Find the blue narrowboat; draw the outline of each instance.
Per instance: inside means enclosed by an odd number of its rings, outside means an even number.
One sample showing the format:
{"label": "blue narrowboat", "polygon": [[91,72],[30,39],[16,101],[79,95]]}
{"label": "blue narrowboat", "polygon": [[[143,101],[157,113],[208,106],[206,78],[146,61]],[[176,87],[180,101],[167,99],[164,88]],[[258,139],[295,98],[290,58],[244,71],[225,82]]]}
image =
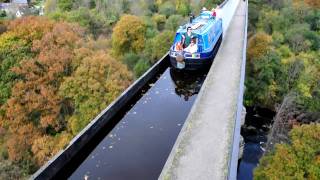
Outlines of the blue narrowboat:
{"label": "blue narrowboat", "polygon": [[[222,40],[222,35],[223,31],[222,26],[222,19],[214,16],[211,11],[202,11],[199,16],[193,19],[190,19],[190,22],[182,26],[177,30],[173,45],[171,46],[169,54],[170,58],[171,65],[175,68],[179,69],[192,70],[196,70],[204,68],[210,67],[214,57],[217,52]],[[184,45],[186,33],[191,28],[192,35],[192,43],[196,45],[192,50]]]}

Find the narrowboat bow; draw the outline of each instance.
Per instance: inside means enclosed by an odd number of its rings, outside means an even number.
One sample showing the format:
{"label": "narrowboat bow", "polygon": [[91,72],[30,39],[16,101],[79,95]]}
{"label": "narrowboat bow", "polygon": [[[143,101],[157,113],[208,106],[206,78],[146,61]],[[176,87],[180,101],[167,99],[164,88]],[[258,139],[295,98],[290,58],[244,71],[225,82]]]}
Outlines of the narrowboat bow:
{"label": "narrowboat bow", "polygon": [[[177,30],[173,45],[171,46],[169,55],[171,64],[174,68],[180,69],[191,70],[196,70],[204,68],[210,67],[214,57],[217,52],[222,40],[222,35],[223,31],[222,26],[222,19],[214,17],[211,11],[202,11],[199,16],[192,20],[193,21],[182,26]],[[197,48],[195,52],[189,52],[187,46],[182,49],[177,47],[184,41],[184,36],[187,32],[188,27],[192,29],[192,33],[196,43]]]}

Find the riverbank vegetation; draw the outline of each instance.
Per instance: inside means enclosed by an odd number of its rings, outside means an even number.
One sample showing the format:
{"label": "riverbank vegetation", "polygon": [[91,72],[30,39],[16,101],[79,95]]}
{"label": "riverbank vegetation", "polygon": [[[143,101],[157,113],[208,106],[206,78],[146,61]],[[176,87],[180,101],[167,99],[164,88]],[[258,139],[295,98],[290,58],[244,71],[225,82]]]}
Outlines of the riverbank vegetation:
{"label": "riverbank vegetation", "polygon": [[277,177],[294,178],[320,179],[320,169],[311,167],[319,167],[319,157],[317,153],[320,149],[320,145],[316,143],[312,144],[311,142],[316,142],[319,138],[320,108],[320,13],[320,5],[318,0],[300,0],[286,1],[288,0],[274,1],[255,0],[249,2],[249,35],[247,57],[247,69],[245,101],[246,105],[263,107],[271,109],[278,112],[274,119],[274,123],[269,136],[266,155],[261,161],[255,173],[255,179],[272,179]]}
{"label": "riverbank vegetation", "polygon": [[216,6],[221,0],[109,0],[102,1],[98,0],[45,0],[45,17],[25,17],[13,20],[5,18],[0,18],[0,179],[23,179],[27,178],[58,152],[67,146],[71,139],[83,129],[91,120],[137,78],[168,51],[176,30],[182,23],[187,21],[190,12],[197,14],[204,5],[209,9]]}

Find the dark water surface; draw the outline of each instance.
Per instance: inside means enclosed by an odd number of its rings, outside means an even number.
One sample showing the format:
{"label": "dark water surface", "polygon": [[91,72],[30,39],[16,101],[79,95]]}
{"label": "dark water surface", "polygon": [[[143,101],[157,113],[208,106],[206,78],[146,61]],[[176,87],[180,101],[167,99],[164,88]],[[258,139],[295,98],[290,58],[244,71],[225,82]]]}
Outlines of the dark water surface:
{"label": "dark water surface", "polygon": [[265,109],[259,109],[261,108],[254,109],[250,107],[246,107],[247,111],[245,122],[241,129],[241,135],[243,136],[245,143],[244,147],[243,156],[238,166],[238,171],[237,180],[253,180],[253,174],[254,168],[259,164],[259,160],[262,156],[264,152],[264,146],[267,141],[267,135],[269,131],[272,121],[273,116],[276,115],[272,111]]}
{"label": "dark water surface", "polygon": [[158,178],[170,152],[182,127],[196,98],[196,97],[205,78],[205,75],[180,73],[172,70],[169,67],[154,84],[150,84],[151,87],[142,97],[124,116],[111,132],[104,138],[84,161],[74,172],[69,178],[77,180],[84,179],[133,180],[152,180]]}

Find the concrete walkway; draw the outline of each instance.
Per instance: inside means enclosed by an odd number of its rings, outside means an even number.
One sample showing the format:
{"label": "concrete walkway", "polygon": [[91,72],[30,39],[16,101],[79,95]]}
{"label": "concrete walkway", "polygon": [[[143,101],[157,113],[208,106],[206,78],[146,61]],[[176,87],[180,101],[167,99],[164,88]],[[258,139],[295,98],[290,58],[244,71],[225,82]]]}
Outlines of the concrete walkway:
{"label": "concrete walkway", "polygon": [[173,149],[161,174],[159,179],[172,180],[212,180],[227,179],[228,167],[228,163],[230,158],[231,144],[237,108],[237,101],[239,90],[240,72],[242,59],[245,23],[246,2],[240,1],[235,14],[231,22],[211,69],[185,124],[180,133]]}

